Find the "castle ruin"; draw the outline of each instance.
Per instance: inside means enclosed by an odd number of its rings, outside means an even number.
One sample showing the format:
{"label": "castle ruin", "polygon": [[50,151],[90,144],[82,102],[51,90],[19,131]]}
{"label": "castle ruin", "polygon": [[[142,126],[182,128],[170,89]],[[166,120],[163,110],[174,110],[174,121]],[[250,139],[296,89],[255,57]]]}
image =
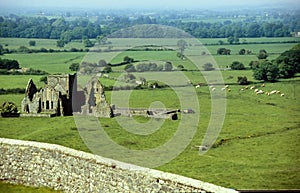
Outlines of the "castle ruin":
{"label": "castle ruin", "polygon": [[32,79],[29,80],[26,89],[24,98],[21,104],[21,112],[25,114],[37,115],[38,114],[49,114],[53,116],[69,116],[76,112],[86,115],[92,115],[98,117],[112,117],[113,115],[110,105],[106,101],[103,87],[97,78],[92,78],[88,83],[84,89],[77,91],[77,79],[76,74],[72,75],[68,74],[69,75],[49,75],[47,79],[47,83],[42,89],[38,90]]}

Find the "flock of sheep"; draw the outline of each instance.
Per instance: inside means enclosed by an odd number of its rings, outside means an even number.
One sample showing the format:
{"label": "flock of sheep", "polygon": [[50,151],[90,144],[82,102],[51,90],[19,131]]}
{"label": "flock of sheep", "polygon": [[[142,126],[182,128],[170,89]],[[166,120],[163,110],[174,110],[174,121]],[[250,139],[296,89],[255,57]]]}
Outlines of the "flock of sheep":
{"label": "flock of sheep", "polygon": [[[284,97],[285,95],[284,93],[280,93],[282,92],[278,90],[266,91],[265,91],[261,89],[257,88],[257,86],[246,86],[242,88],[241,87],[240,91],[243,92],[247,90],[253,90],[256,95],[267,94],[265,95],[271,96],[269,95],[274,95],[276,94],[282,96],[280,97]],[[229,85],[225,85],[225,86],[221,88],[221,91],[224,91],[231,92],[231,88],[230,90]],[[217,90],[217,88],[211,85],[212,86],[209,86],[210,91],[212,91],[212,92]],[[200,88],[200,85],[196,85],[195,88]],[[263,84],[259,87],[265,87],[265,84]]]}

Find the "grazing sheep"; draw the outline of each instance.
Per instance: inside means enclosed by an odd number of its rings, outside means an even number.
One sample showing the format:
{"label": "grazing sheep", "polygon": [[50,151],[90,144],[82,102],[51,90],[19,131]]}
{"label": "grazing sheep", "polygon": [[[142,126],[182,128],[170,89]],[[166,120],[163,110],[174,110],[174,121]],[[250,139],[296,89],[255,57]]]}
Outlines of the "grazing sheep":
{"label": "grazing sheep", "polygon": [[224,87],[220,89],[223,91],[225,91],[227,89]]}
{"label": "grazing sheep", "polygon": [[250,87],[246,86],[245,85],[245,89],[248,89]]}
{"label": "grazing sheep", "polygon": [[260,90],[256,92],[257,96],[259,94],[263,94],[265,92],[261,90]]}
{"label": "grazing sheep", "polygon": [[251,86],[250,88],[251,90],[255,89],[255,86]]}
{"label": "grazing sheep", "polygon": [[217,88],[212,88],[211,91],[215,91],[216,89]]}
{"label": "grazing sheep", "polygon": [[244,91],[244,88],[241,88],[240,91]]}
{"label": "grazing sheep", "polygon": [[277,90],[274,90],[269,93],[271,94],[276,94],[277,92]]}
{"label": "grazing sheep", "polygon": [[226,90],[229,92],[231,92],[231,89]]}
{"label": "grazing sheep", "polygon": [[257,92],[260,90],[256,89],[253,91],[257,93]]}
{"label": "grazing sheep", "polygon": [[225,88],[229,88],[229,85],[226,85]]}
{"label": "grazing sheep", "polygon": [[280,96],[282,97],[286,95],[284,94],[283,92]]}
{"label": "grazing sheep", "polygon": [[280,94],[282,92],[278,91],[277,90],[276,94]]}
{"label": "grazing sheep", "polygon": [[262,84],[261,87],[265,87],[265,84]]}
{"label": "grazing sheep", "polygon": [[196,88],[200,88],[200,85],[196,85],[195,89]]}

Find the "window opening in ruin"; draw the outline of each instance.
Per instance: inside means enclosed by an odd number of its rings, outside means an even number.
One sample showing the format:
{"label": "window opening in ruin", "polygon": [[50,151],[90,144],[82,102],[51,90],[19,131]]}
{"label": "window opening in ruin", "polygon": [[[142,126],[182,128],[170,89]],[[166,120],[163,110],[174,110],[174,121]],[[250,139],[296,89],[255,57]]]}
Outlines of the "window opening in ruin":
{"label": "window opening in ruin", "polygon": [[49,109],[49,101],[47,99],[46,104],[46,109]]}

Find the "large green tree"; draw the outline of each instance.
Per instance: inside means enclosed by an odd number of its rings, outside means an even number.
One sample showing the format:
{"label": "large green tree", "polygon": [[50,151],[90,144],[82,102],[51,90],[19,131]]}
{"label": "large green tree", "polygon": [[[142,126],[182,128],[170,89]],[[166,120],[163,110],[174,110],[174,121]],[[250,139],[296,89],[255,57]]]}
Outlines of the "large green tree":
{"label": "large green tree", "polygon": [[253,77],[257,80],[261,80],[273,82],[277,80],[279,76],[279,69],[277,65],[272,63],[273,62],[267,61],[261,61],[253,70]]}
{"label": "large green tree", "polygon": [[279,56],[275,61],[277,64],[279,69],[279,73],[282,78],[288,78],[293,77],[296,73],[300,73],[300,44],[290,50],[286,51]]}

